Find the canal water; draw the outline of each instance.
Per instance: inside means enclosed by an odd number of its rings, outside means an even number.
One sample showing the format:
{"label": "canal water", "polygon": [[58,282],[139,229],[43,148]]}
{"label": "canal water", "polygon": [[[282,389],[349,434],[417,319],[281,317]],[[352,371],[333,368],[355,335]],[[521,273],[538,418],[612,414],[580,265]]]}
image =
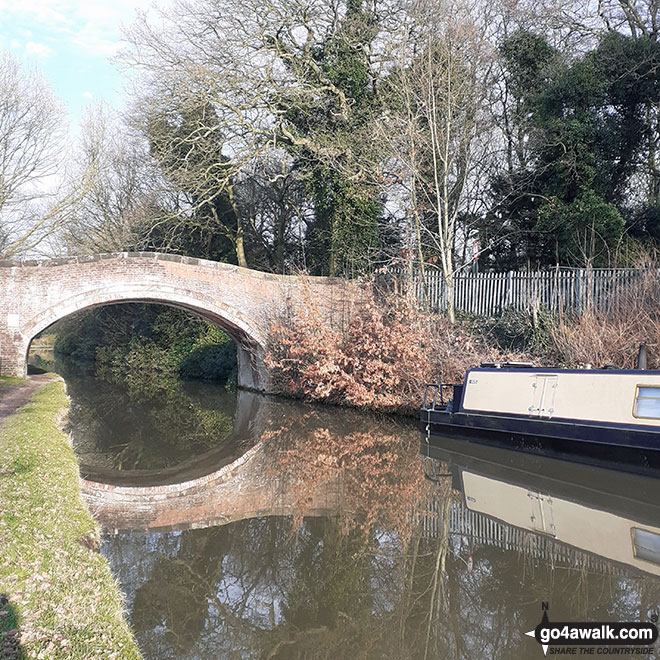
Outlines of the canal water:
{"label": "canal water", "polygon": [[[166,381],[146,386],[138,381],[119,385],[69,363],[57,363],[71,396],[70,430],[80,463],[88,505],[104,527],[101,552],[106,556],[126,598],[126,612],[145,659],[412,659],[542,658],[543,648],[526,633],[538,626],[545,603],[551,621],[655,621],[660,613],[660,480],[600,466],[573,463],[539,453],[529,454],[438,438],[433,461],[426,466],[436,481],[425,480],[416,423],[241,392],[230,393],[212,384]],[[656,657],[654,648],[642,657]]]}

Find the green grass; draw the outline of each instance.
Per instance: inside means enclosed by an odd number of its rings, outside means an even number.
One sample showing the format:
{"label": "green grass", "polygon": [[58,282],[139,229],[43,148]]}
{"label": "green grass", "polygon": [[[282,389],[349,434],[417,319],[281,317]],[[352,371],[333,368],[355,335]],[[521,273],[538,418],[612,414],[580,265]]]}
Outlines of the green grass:
{"label": "green grass", "polygon": [[[122,599],[107,562],[102,556],[85,545],[84,540],[98,540],[99,530],[80,497],[78,464],[66,436],[58,427],[58,419],[68,404],[62,381],[44,384],[30,402],[4,421],[0,427],[0,658],[69,658],[73,660],[98,658],[139,659],[140,655],[132,635],[122,615]],[[17,628],[21,637],[6,633]]]}
{"label": "green grass", "polygon": [[26,380],[22,378],[5,376],[0,376],[0,387],[5,386],[14,386],[26,383]]}

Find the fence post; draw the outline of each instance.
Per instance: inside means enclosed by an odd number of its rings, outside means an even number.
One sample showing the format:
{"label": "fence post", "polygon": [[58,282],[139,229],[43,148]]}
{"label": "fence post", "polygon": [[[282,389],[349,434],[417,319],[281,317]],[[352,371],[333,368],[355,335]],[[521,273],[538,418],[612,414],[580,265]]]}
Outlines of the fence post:
{"label": "fence post", "polygon": [[502,311],[511,305],[512,289],[513,272],[511,270],[507,272],[505,292],[505,302]]}

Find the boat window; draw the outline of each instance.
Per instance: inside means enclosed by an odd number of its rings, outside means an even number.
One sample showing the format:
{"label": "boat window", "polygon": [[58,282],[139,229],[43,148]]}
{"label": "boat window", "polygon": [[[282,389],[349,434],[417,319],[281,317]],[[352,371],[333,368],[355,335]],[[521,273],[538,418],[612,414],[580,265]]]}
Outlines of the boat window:
{"label": "boat window", "polygon": [[660,387],[640,386],[637,389],[637,395],[635,405],[635,416],[649,418],[660,419]]}
{"label": "boat window", "polygon": [[633,528],[633,539],[635,554],[637,558],[655,563],[660,565],[660,534],[647,530]]}

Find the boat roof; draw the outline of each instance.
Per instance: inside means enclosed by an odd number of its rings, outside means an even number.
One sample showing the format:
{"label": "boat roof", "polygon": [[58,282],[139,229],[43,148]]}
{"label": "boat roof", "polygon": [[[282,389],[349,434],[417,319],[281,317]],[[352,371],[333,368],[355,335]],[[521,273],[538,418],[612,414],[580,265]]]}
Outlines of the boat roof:
{"label": "boat roof", "polygon": [[477,367],[468,368],[468,372],[481,371],[513,372],[518,373],[522,371],[537,372],[556,374],[566,373],[567,374],[631,374],[660,376],[660,370],[619,369],[605,368],[593,368],[571,369],[554,367],[526,366],[517,366],[511,363],[503,363],[500,365],[487,363]]}

